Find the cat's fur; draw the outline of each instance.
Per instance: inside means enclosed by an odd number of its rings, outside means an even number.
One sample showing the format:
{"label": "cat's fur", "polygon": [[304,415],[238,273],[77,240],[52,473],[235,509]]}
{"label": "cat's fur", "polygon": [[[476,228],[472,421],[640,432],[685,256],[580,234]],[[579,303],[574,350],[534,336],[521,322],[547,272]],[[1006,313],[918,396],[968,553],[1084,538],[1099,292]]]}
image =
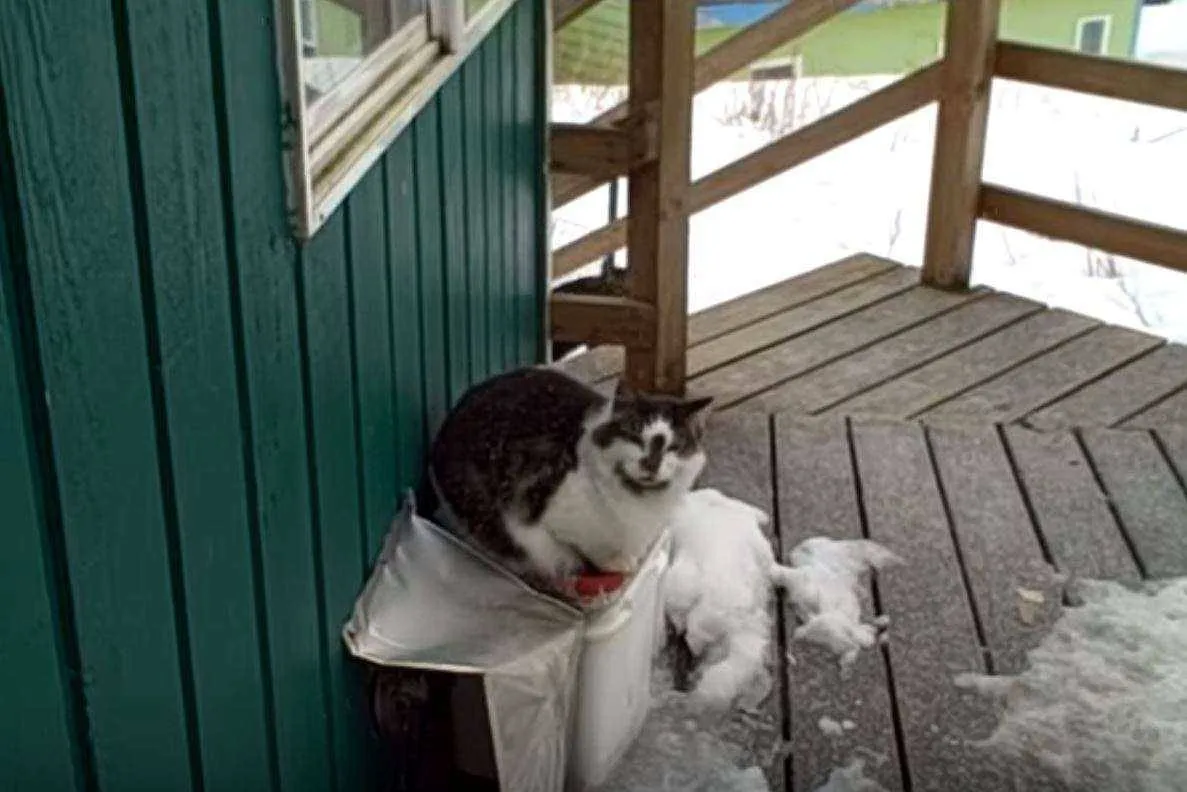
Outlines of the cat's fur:
{"label": "cat's fur", "polygon": [[590,566],[605,571],[633,572],[705,465],[705,455],[701,448],[702,414],[710,399],[689,400],[632,393],[621,386],[611,399],[561,372],[541,367],[520,369],[493,378],[472,388],[450,413],[433,442],[429,463],[430,477],[454,528],[530,582],[542,587]]}

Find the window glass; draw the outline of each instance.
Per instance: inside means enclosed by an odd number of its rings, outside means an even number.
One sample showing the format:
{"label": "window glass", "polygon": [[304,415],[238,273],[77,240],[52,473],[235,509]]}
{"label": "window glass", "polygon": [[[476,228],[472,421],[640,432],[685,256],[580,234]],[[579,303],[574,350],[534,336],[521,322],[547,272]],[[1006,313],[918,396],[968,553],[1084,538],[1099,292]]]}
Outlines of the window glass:
{"label": "window glass", "polygon": [[372,53],[401,29],[405,23],[424,13],[425,0],[300,0],[300,14],[305,100],[311,105],[342,82]]}

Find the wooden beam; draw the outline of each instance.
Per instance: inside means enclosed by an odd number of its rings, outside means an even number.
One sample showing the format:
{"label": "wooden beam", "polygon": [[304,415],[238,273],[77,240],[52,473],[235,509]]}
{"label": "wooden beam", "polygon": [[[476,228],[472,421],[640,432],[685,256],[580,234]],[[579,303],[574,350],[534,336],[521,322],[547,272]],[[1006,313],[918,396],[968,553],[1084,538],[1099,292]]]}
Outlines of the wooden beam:
{"label": "wooden beam", "polygon": [[630,65],[629,104],[632,116],[641,117],[656,106],[658,157],[632,171],[628,184],[628,199],[632,218],[627,229],[629,294],[632,298],[655,306],[654,336],[649,349],[627,346],[624,374],[628,383],[640,389],[670,393],[684,392],[687,348],[688,211],[696,0],[637,0],[630,4]]}
{"label": "wooden beam", "polygon": [[604,128],[586,124],[552,123],[550,127],[550,164],[553,170],[601,176],[612,178],[625,174],[656,158],[656,143],[653,125],[624,128]]}
{"label": "wooden beam", "polygon": [[1187,231],[1136,220],[1124,216],[1080,206],[986,183],[980,188],[979,216],[986,220],[1048,237],[1077,243],[1085,246],[1152,263],[1174,270],[1187,272]]}
{"label": "wooden beam", "polygon": [[553,0],[553,30],[559,30],[582,14],[591,7],[598,4],[602,0]]}
{"label": "wooden beam", "polygon": [[[939,90],[941,71],[940,64],[932,64],[855,102],[842,110],[818,120],[751,154],[710,173],[692,184],[689,197],[689,213],[701,211],[882,126],[935,100]],[[553,257],[553,275],[560,277],[621,248],[626,242],[628,218],[621,218],[557,250]]]}
{"label": "wooden beam", "polygon": [[[694,92],[698,93],[740,70],[777,47],[795,40],[854,5],[858,0],[796,0],[746,28],[702,55],[695,61]],[[556,174],[552,180],[552,199],[554,208],[558,208],[601,186],[607,180],[574,175]],[[596,117],[591,123],[598,125],[619,124],[627,118],[630,111],[627,103],[622,103]]]}
{"label": "wooden beam", "polygon": [[652,306],[635,300],[595,295],[585,295],[554,292],[550,297],[551,331],[554,340],[578,343],[623,345],[640,349],[649,349],[654,341],[656,312]]}
{"label": "wooden beam", "polygon": [[1014,42],[1002,41],[997,44],[994,71],[998,77],[1130,101],[1187,112],[1187,72],[1178,69],[1067,52]]}
{"label": "wooden beam", "polygon": [[940,92],[924,255],[923,282],[941,288],[967,288],[970,279],[977,212],[978,193],[982,173],[1000,4],[1000,0],[980,0],[976,2],[955,2],[948,4],[942,86]]}

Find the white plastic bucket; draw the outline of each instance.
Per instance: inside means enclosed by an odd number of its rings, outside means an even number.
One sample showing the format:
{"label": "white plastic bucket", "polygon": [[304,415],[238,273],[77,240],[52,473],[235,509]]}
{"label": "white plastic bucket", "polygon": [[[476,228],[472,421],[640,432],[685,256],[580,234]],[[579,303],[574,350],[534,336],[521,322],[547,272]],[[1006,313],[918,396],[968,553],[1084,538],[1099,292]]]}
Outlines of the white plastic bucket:
{"label": "white plastic bucket", "polygon": [[671,544],[670,534],[665,531],[618,599],[588,619],[578,674],[572,751],[567,775],[569,792],[580,792],[604,782],[640,732],[651,702],[651,672],[653,659],[662,639],[662,582],[668,566]]}

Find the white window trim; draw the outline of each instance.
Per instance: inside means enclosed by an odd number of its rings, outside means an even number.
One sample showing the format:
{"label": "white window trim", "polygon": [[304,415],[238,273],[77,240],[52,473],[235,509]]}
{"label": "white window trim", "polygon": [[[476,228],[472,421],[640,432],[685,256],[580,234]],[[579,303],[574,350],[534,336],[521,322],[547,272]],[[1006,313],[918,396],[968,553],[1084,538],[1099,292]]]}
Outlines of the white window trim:
{"label": "white window trim", "polygon": [[[1112,23],[1112,14],[1094,15],[1082,17],[1077,20],[1074,46],[1077,53],[1095,55],[1107,55],[1111,41]],[[1100,53],[1085,53],[1082,49],[1083,32],[1086,26],[1095,22],[1104,22],[1104,27],[1101,41],[1102,49]]]}
{"label": "white window trim", "polygon": [[295,234],[302,240],[309,239],[344,200],[354,186],[402,132],[518,0],[490,0],[467,21],[462,0],[428,0],[428,12],[412,19],[358,65],[342,83],[312,104],[306,103],[302,35],[298,0],[276,0],[278,59],[285,108],[284,129],[289,202]]}

